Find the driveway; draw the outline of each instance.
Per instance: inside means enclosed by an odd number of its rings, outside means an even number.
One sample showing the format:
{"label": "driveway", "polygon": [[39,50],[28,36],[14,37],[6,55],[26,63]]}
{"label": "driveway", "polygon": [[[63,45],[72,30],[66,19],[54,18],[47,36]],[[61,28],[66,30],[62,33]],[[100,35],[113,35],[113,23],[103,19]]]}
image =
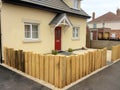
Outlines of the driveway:
{"label": "driveway", "polygon": [[94,75],[85,80],[70,88],[67,90],[120,90],[120,61],[118,61],[118,62],[109,67]]}
{"label": "driveway", "polygon": [[2,66],[0,66],[0,90],[52,90],[42,85],[40,85],[40,84],[33,81],[29,79],[14,72],[10,70],[9,70],[6,68]]}

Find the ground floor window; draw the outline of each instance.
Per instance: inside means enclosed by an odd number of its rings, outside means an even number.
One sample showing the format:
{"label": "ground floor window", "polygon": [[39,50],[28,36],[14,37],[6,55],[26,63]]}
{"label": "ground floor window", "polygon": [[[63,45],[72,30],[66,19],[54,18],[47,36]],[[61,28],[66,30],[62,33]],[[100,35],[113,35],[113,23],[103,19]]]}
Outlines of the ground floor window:
{"label": "ground floor window", "polygon": [[38,31],[39,27],[39,24],[27,23],[25,23],[24,27],[25,39],[35,40],[39,38],[39,29]]}
{"label": "ground floor window", "polygon": [[73,39],[79,39],[79,29],[81,28],[77,27],[73,27],[73,33],[72,31],[73,35]]}

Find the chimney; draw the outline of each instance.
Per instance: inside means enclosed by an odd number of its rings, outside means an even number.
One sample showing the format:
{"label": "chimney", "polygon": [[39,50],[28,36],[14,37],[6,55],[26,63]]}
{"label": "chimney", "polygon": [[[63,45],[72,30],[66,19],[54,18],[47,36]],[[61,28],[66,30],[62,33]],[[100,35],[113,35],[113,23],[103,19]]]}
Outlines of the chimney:
{"label": "chimney", "polygon": [[95,18],[95,12],[93,12],[92,15],[92,20],[96,19]]}
{"label": "chimney", "polygon": [[119,7],[116,11],[117,16],[120,16],[120,10]]}

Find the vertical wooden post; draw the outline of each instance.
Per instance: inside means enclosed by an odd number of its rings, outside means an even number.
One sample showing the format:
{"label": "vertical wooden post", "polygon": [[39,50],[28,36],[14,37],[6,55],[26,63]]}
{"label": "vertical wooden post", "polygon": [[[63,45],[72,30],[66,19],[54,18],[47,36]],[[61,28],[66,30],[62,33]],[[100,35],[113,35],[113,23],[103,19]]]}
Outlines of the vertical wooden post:
{"label": "vertical wooden post", "polygon": [[11,62],[10,53],[10,49],[6,50],[8,51],[8,65],[11,66]]}
{"label": "vertical wooden post", "polygon": [[35,77],[36,75],[36,65],[35,62],[36,64],[36,59],[35,54],[32,53],[32,76]]}
{"label": "vertical wooden post", "polygon": [[29,56],[28,52],[25,52],[25,73],[28,74],[29,74],[29,57],[28,54]]}
{"label": "vertical wooden post", "polygon": [[39,78],[42,80],[44,80],[45,72],[45,56],[43,55],[39,55],[40,61],[40,72],[39,70],[40,74]]}
{"label": "vertical wooden post", "polygon": [[72,78],[72,82],[74,82],[76,79],[76,72],[75,68],[76,64],[75,56],[73,56],[75,55],[71,56],[71,65],[72,69],[71,67],[72,73],[71,72],[72,77],[70,78]]}
{"label": "vertical wooden post", "polygon": [[76,69],[75,67],[76,71],[76,79],[77,81],[80,77],[78,76],[80,76],[79,73],[80,69],[79,71],[80,64],[79,66],[79,55],[77,55],[75,56],[76,60]]}
{"label": "vertical wooden post", "polygon": [[66,61],[65,56],[60,56],[60,88],[63,88],[66,84]]}
{"label": "vertical wooden post", "polygon": [[86,68],[86,75],[90,74],[89,73],[89,53],[87,53],[85,54],[86,60],[85,58],[86,64],[85,62]]}
{"label": "vertical wooden post", "polygon": [[82,65],[83,63],[82,67],[83,65],[83,73],[82,73],[84,77],[86,74],[86,58],[85,57],[86,55],[84,53],[83,58],[83,60]]}
{"label": "vertical wooden post", "polygon": [[105,67],[107,60],[107,48],[105,48],[103,49],[104,57],[104,64],[103,64]]}
{"label": "vertical wooden post", "polygon": [[50,83],[54,85],[54,76],[55,78],[54,74],[55,76],[54,71],[55,67],[54,64],[55,66],[54,61],[55,61],[54,58],[56,56],[51,55],[49,61],[49,83]]}
{"label": "vertical wooden post", "polygon": [[8,48],[4,47],[4,62],[7,66],[7,49]]}
{"label": "vertical wooden post", "polygon": [[29,75],[33,76],[32,75],[32,52],[28,52],[28,63],[29,71]]}
{"label": "vertical wooden post", "polygon": [[89,73],[93,72],[92,71],[92,52],[89,52]]}
{"label": "vertical wooden post", "polygon": [[12,57],[13,62],[13,66],[15,69],[15,50],[13,48],[12,51],[13,49],[12,53],[13,59]]}
{"label": "vertical wooden post", "polygon": [[59,84],[60,82],[60,56],[55,56],[55,66],[54,64],[55,68],[55,76],[54,74],[55,78],[54,84],[55,86],[60,88]]}
{"label": "vertical wooden post", "polygon": [[39,54],[37,54],[35,55],[36,59],[35,57],[36,61],[35,64],[36,62],[36,67],[35,65],[36,69],[36,75],[35,73],[36,76],[35,77],[39,79],[40,73],[40,68],[38,67],[40,67]]}
{"label": "vertical wooden post", "polygon": [[66,68],[66,75],[67,73],[66,77],[67,81],[67,85],[71,83],[71,56],[67,57],[66,58],[66,66],[67,70]]}
{"label": "vertical wooden post", "polygon": [[94,61],[94,53],[95,51],[91,53],[92,62],[91,65],[91,70],[93,73],[95,64]]}
{"label": "vertical wooden post", "polygon": [[83,55],[79,55],[79,66],[80,64],[79,70],[80,76],[78,77],[82,78],[83,76]]}
{"label": "vertical wooden post", "polygon": [[47,83],[49,78],[49,77],[48,73],[49,75],[49,60],[50,56],[46,55],[45,58],[45,77],[44,79]]}

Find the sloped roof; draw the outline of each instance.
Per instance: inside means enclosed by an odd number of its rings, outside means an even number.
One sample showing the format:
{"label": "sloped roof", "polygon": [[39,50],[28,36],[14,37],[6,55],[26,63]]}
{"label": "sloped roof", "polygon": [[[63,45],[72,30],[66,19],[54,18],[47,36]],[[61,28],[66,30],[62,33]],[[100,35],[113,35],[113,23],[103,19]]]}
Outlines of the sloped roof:
{"label": "sloped roof", "polygon": [[52,20],[49,24],[50,25],[56,24],[54,25],[58,24],[59,21],[65,16],[68,20],[70,24],[71,25],[72,25],[71,21],[69,19],[66,14],[67,13],[63,13],[61,14],[57,14]]}
{"label": "sloped roof", "polygon": [[120,21],[120,16],[118,16],[115,14],[111,12],[109,12],[105,14],[93,20],[92,20],[89,22],[87,23],[92,23],[99,22],[112,21]]}
{"label": "sloped roof", "polygon": [[14,2],[22,3],[22,2],[26,4],[31,4],[44,7],[45,8],[53,9],[57,11],[58,10],[63,12],[61,13],[69,13],[77,15],[82,16],[86,18],[90,18],[90,16],[83,10],[82,9],[78,10],[71,8],[65,4],[62,0],[3,0],[3,1],[8,2],[12,2],[16,3]]}

